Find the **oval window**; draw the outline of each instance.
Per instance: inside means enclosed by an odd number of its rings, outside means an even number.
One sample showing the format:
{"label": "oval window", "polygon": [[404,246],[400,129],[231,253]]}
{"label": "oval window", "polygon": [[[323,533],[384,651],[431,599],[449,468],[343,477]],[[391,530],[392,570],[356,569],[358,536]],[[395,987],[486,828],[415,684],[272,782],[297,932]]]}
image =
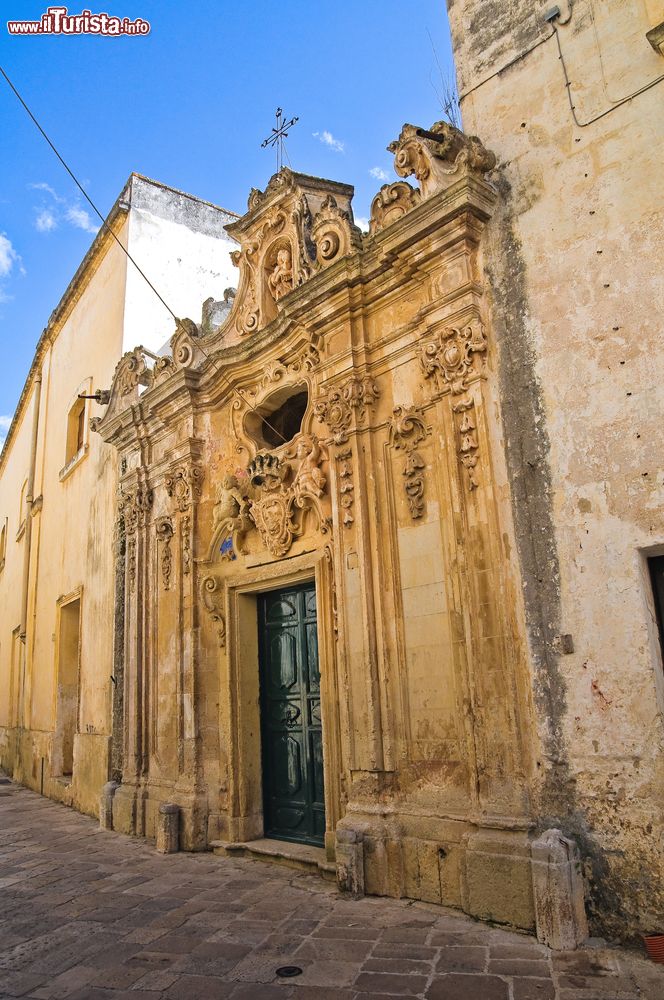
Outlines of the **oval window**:
{"label": "oval window", "polygon": [[303,419],[309,402],[309,394],[306,385],[294,385],[281,388],[264,400],[259,407],[247,414],[244,422],[248,435],[262,448],[275,449],[290,441],[301,432]]}

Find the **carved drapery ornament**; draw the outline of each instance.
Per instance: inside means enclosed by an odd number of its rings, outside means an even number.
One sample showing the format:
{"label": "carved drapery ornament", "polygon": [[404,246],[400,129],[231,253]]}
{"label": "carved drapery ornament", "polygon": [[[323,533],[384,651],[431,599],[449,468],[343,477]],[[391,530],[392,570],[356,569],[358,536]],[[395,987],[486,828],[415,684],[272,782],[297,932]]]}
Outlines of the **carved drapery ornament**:
{"label": "carved drapery ornament", "polygon": [[155,527],[157,538],[162,544],[162,548],[160,561],[163,586],[165,590],[169,590],[170,586],[172,570],[172,563],[171,542],[173,535],[173,524],[170,517],[165,516],[157,519],[155,523]]}
{"label": "carved drapery ornament", "polygon": [[410,124],[405,124],[399,137],[386,148],[395,155],[395,172],[402,177],[415,176],[418,181],[424,198],[428,198],[439,191],[447,188],[459,178],[469,173],[482,176],[495,167],[496,161],[495,154],[485,148],[477,136],[468,136],[447,122],[440,121],[433,124],[427,131]]}
{"label": "carved drapery ornament", "polygon": [[402,472],[404,479],[404,487],[411,516],[415,520],[423,515],[425,507],[424,499],[425,483],[424,473],[426,466],[425,460],[417,449],[418,444],[426,438],[427,431],[419,409],[414,407],[395,406],[389,428],[389,440],[393,447],[404,452],[406,457],[405,466]]}
{"label": "carved drapery ornament", "polygon": [[461,463],[467,471],[469,489],[472,491],[480,486],[477,470],[479,455],[479,447],[474,416],[475,404],[473,398],[469,396],[460,400],[452,406],[453,412],[458,415],[457,425],[458,441],[458,451]]}
{"label": "carved drapery ornament", "polygon": [[359,424],[365,420],[371,407],[378,398],[380,390],[376,381],[370,376],[359,377],[352,376],[337,386],[333,386],[314,403],[314,412],[319,421],[326,423],[331,432],[335,444],[342,444],[347,441],[354,413]]}
{"label": "carved drapery ornament", "polygon": [[484,370],[484,356],[487,350],[487,342],[483,327],[479,320],[475,319],[462,327],[449,327],[443,330],[436,339],[425,344],[421,349],[420,360],[425,378],[434,380],[438,390],[443,392],[450,389],[455,396],[464,392],[470,379],[481,375]]}
{"label": "carved drapery ornament", "polygon": [[339,477],[339,501],[342,514],[342,524],[347,527],[354,523],[353,507],[354,501],[354,492],[352,450],[348,449],[338,453],[336,457],[338,463]]}
{"label": "carved drapery ornament", "polygon": [[200,590],[204,606],[210,617],[217,628],[218,644],[220,648],[224,648],[226,644],[226,626],[222,603],[223,599],[223,591],[217,578],[212,575],[208,575],[202,580]]}

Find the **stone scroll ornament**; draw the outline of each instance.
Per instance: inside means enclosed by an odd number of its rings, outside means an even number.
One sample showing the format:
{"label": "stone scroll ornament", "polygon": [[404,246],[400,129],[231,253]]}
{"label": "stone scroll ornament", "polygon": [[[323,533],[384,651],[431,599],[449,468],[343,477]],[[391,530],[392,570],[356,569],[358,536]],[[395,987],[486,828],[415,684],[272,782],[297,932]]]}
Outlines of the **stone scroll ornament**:
{"label": "stone scroll ornament", "polygon": [[460,178],[469,174],[484,175],[495,167],[496,158],[494,153],[486,149],[477,136],[469,136],[444,120],[433,124],[428,131],[409,124],[404,125],[399,137],[386,148],[395,155],[394,168],[399,177],[415,176],[420,186],[422,197],[426,199],[449,187]]}
{"label": "stone scroll ornament", "polygon": [[405,466],[402,472],[406,497],[412,519],[418,519],[423,515],[425,508],[424,494],[425,490],[425,473],[426,463],[423,457],[417,449],[418,444],[426,438],[427,431],[419,410],[414,407],[395,406],[389,427],[390,442],[395,449],[404,452],[406,457]]}
{"label": "stone scroll ornament", "polygon": [[226,644],[226,625],[224,616],[222,610],[223,592],[218,578],[212,575],[208,575],[202,580],[200,590],[204,606],[212,621],[216,625],[219,647],[224,648]]}

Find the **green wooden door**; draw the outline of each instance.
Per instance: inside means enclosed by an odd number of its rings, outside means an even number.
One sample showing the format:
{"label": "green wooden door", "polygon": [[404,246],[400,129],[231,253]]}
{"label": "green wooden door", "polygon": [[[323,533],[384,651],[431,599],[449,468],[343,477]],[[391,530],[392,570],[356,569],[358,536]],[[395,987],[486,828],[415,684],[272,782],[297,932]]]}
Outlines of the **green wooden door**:
{"label": "green wooden door", "polygon": [[265,837],[319,845],[323,843],[325,825],[320,690],[316,614],[316,595],[313,583],[268,593],[259,598],[259,642],[261,721]]}

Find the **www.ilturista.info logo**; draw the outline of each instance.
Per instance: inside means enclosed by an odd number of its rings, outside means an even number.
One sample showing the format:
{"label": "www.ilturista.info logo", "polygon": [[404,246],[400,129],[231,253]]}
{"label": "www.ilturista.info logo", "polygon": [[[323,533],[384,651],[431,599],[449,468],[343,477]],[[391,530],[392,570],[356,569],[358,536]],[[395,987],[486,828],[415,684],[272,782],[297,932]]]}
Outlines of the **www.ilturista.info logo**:
{"label": "www.ilturista.info logo", "polygon": [[48,8],[39,21],[7,21],[8,33],[15,35],[83,34],[94,34],[108,36],[147,35],[150,31],[150,23],[144,19],[112,16],[105,13],[93,14],[88,8],[75,15],[69,14],[67,8],[59,6]]}

